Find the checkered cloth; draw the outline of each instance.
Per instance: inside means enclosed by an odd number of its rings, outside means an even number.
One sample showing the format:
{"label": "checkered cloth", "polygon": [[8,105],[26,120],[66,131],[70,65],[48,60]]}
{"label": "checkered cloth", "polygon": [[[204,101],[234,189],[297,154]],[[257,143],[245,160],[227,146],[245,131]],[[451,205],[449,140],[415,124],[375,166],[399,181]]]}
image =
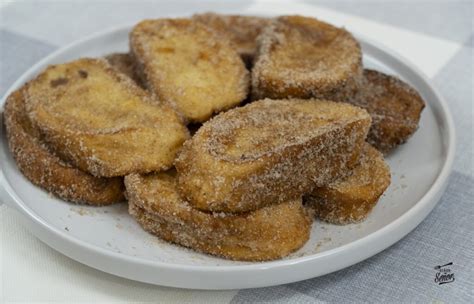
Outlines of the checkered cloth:
{"label": "checkered cloth", "polygon": [[[265,302],[287,303],[326,302],[372,302],[377,303],[426,302],[474,303],[474,237],[473,108],[473,2],[360,2],[327,2],[314,4],[310,1],[296,1],[270,4],[252,1],[230,2],[225,4],[200,1],[154,3],[97,1],[79,2],[37,2],[20,2],[4,5],[0,11],[0,95],[4,94],[9,86],[34,63],[46,55],[72,41],[108,27],[163,15],[182,15],[200,11],[216,11],[239,13],[249,13],[265,5],[268,14],[283,14],[296,13],[312,15],[359,32],[396,50],[423,70],[446,98],[452,111],[457,129],[457,156],[447,190],[440,202],[423,223],[401,241],[370,259],[348,268],[325,276],[282,286],[245,290],[217,291],[199,291],[175,289],[144,284],[112,276],[80,264],[54,251],[27,232],[20,224],[21,216],[4,205],[0,206],[1,241],[0,302],[49,302],[53,301],[66,302],[184,302],[222,303]],[[441,285],[436,284],[434,266],[452,262],[451,270],[455,273],[455,283]]]}

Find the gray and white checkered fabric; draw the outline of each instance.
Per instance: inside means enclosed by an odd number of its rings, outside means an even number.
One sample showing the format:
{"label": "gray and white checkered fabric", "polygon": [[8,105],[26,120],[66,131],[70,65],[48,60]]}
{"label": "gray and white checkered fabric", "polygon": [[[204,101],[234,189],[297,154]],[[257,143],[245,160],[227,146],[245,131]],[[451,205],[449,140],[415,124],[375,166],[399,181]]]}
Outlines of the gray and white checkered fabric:
{"label": "gray and white checkered fabric", "polygon": [[[436,303],[474,303],[474,174],[473,169],[474,59],[473,55],[474,27],[473,2],[408,1],[404,2],[388,1],[379,2],[369,1],[320,2],[306,0],[291,2],[293,7],[310,7],[316,15],[331,22],[334,16],[349,26],[354,23],[373,33],[372,38],[391,42],[403,51],[405,47],[402,42],[389,40],[386,36],[395,33],[432,43],[419,45],[422,52],[437,52],[439,60],[424,63],[422,59],[419,66],[431,79],[449,103],[457,129],[457,154],[452,175],[446,192],[439,203],[425,221],[401,241],[370,259],[348,268],[325,276],[287,285],[266,288],[215,292],[173,289],[134,282],[103,273],[73,261],[52,250],[27,232],[20,224],[21,216],[0,202],[1,250],[0,302],[73,302],[171,302],[236,303],[259,302],[294,303],[405,303],[409,302]],[[199,11],[218,11],[249,12],[256,2],[246,1],[228,3],[200,1],[134,2],[88,1],[84,2],[46,1],[27,2],[23,1],[4,5],[0,10],[0,95],[4,95],[9,86],[34,63],[51,52],[73,41],[102,29],[160,15],[184,15],[193,13],[197,5]],[[456,280],[452,284],[438,285],[434,281],[436,271],[432,267],[453,261],[452,269]],[[402,54],[417,64],[417,58],[423,58],[423,54],[407,50]]]}

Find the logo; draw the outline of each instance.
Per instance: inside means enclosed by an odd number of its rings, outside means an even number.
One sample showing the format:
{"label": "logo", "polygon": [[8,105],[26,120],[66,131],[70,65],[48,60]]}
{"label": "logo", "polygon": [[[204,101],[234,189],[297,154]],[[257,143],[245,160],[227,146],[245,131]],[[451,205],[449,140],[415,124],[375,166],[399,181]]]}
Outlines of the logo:
{"label": "logo", "polygon": [[435,276],[434,282],[438,284],[439,285],[451,283],[455,281],[454,273],[451,270],[451,269],[447,267],[453,265],[453,262],[451,262],[446,264],[442,265],[435,266],[434,268],[437,272]]}

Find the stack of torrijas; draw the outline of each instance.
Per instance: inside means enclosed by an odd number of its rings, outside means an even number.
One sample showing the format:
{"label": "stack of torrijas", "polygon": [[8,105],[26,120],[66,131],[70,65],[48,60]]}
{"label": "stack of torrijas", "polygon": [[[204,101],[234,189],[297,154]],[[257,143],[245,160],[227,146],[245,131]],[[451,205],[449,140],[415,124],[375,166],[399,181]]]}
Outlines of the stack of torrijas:
{"label": "stack of torrijas", "polygon": [[130,54],[112,54],[103,59],[82,59],[51,67],[9,97],[5,111],[7,131],[11,149],[21,171],[34,183],[69,201],[101,205],[123,200],[123,176],[131,215],[148,231],[165,240],[204,252],[236,260],[269,260],[283,257],[302,247],[309,238],[313,216],[332,223],[343,224],[360,221],[366,217],[390,183],[390,172],[381,152],[386,153],[407,140],[417,128],[424,102],[415,90],[397,78],[363,68],[360,45],[349,32],[313,18],[294,16],[285,16],[272,19],[246,16],[227,16],[208,13],[186,18],[145,20],[135,26],[130,33]]}

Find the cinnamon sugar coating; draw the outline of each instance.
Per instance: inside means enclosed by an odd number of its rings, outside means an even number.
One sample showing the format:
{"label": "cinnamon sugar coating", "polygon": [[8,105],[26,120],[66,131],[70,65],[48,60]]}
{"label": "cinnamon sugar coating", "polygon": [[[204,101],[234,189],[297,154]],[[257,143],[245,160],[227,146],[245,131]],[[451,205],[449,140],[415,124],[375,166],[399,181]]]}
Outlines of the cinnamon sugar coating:
{"label": "cinnamon sugar coating", "polygon": [[201,122],[207,120],[212,114],[228,109],[237,105],[247,97],[249,82],[249,74],[243,62],[227,38],[220,35],[200,22],[189,19],[159,19],[155,20],[145,20],[136,25],[130,34],[130,46],[131,52],[137,65],[137,71],[147,88],[161,99],[174,107],[180,112],[191,122]]}
{"label": "cinnamon sugar coating", "polygon": [[351,85],[362,72],[362,56],[359,44],[349,32],[313,18],[298,16],[283,16],[277,18],[267,27],[263,31],[258,40],[258,49],[255,64],[252,70],[252,99],[269,98],[322,98],[331,99],[333,95]]}
{"label": "cinnamon sugar coating", "polygon": [[232,45],[237,51],[247,66],[251,66],[257,50],[257,38],[265,27],[270,23],[271,19],[267,18],[253,16],[233,15],[227,15],[212,13],[205,13],[193,15],[193,19],[203,23],[231,41]]}
{"label": "cinnamon sugar coating", "polygon": [[195,209],[178,195],[175,173],[171,171],[157,174],[145,175],[132,174],[125,177],[125,182],[129,199],[129,212],[145,230],[167,241],[171,242],[206,253],[236,260],[259,261],[281,258],[300,248],[308,240],[312,221],[307,211],[302,205],[301,199],[273,205],[251,212],[243,214],[208,213]]}
{"label": "cinnamon sugar coating", "polygon": [[360,152],[370,125],[370,117],[366,111],[348,104],[319,100],[275,100],[265,99],[220,114],[204,124],[190,140],[186,141],[175,162],[178,173],[179,189],[184,197],[196,208],[209,211],[240,212],[255,210],[269,204],[297,199],[317,185],[326,184],[357,164]]}
{"label": "cinnamon sugar coating", "polygon": [[313,208],[316,217],[324,221],[336,224],[346,224],[359,222],[365,219],[376,204],[380,197],[390,184],[390,169],[384,160],[383,155],[369,144],[366,144],[361,158],[361,162],[358,166],[354,168],[348,176],[337,180],[323,187],[317,187],[312,191],[310,195],[305,196],[304,200],[306,204]]}
{"label": "cinnamon sugar coating", "polygon": [[93,205],[107,205],[125,200],[123,195],[123,179],[118,177],[114,178],[105,178],[95,177],[78,169],[56,156],[42,140],[39,131],[31,123],[25,111],[24,94],[25,86],[10,95],[6,101],[4,114],[7,137],[10,149],[20,171],[34,184],[65,200],[76,203],[81,203]]}
{"label": "cinnamon sugar coating", "polygon": [[30,83],[25,93],[25,102],[28,115],[33,123],[42,133],[46,142],[64,159],[68,160],[80,169],[96,176],[121,176],[133,172],[148,172],[170,168],[178,150],[189,134],[179,117],[174,110],[155,99],[122,74],[115,71],[104,59],[80,59],[69,63],[49,67]]}
{"label": "cinnamon sugar coating", "polygon": [[361,107],[367,110],[372,118],[372,125],[368,135],[368,142],[384,153],[387,153],[397,146],[407,141],[417,129],[421,117],[421,113],[425,106],[425,102],[416,90],[406,83],[396,77],[392,76],[373,70],[365,69],[363,75],[352,89],[341,92],[334,97],[334,100],[347,102]]}

